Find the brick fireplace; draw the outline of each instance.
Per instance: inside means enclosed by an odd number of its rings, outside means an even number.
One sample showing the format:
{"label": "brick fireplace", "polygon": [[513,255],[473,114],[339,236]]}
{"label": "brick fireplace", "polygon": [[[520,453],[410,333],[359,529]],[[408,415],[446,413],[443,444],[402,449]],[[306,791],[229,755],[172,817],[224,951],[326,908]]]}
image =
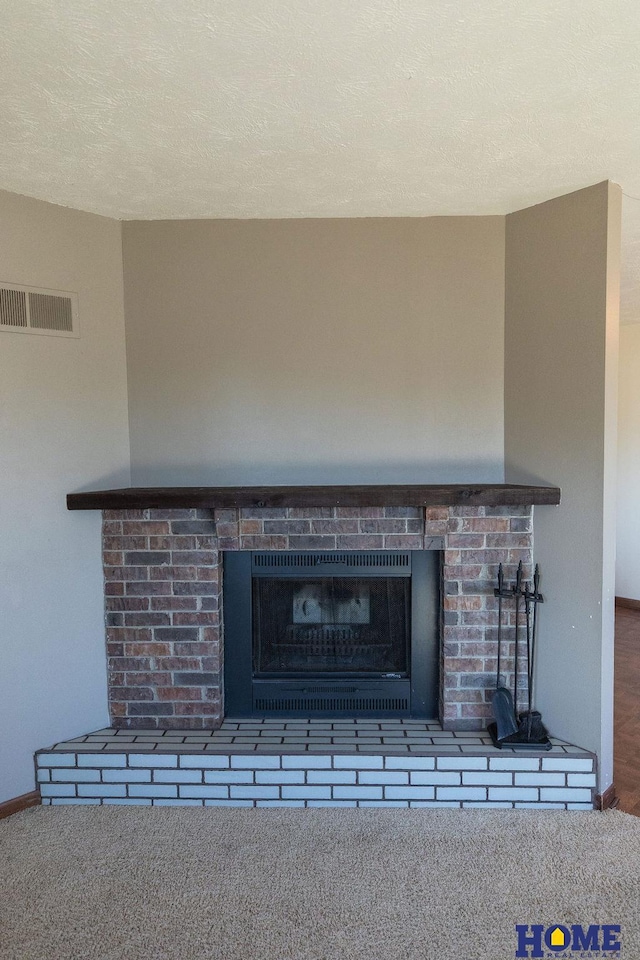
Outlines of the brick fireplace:
{"label": "brick fireplace", "polygon": [[[503,485],[469,487],[435,486],[252,488],[139,488],[68,495],[69,509],[102,509],[111,726],[36,751],[37,778],[44,804],[106,804],[285,807],[483,807],[591,810],[594,804],[596,757],[588,751],[552,737],[550,752],[497,749],[484,727],[491,716],[491,695],[495,687],[497,610],[493,591],[500,562],[510,583],[521,560],[526,578],[531,575],[533,505],[559,503],[558,488]],[[437,556],[441,573],[440,599],[431,622],[440,658],[440,719],[368,717],[225,717],[223,672],[225,587],[224,568],[247,565],[238,550],[270,555],[275,567],[278,550],[318,554],[324,551],[414,551],[418,571],[436,573],[439,565],[422,561]],[[502,671],[507,683],[514,678],[513,645]],[[235,606],[233,578],[227,577],[227,612]],[[373,593],[365,623],[378,630]],[[519,666],[520,708],[525,706],[524,661]],[[332,598],[354,596],[344,587]],[[283,606],[288,630],[289,599]]]}
{"label": "brick fireplace", "polygon": [[[440,719],[445,730],[478,730],[491,719],[491,694],[495,687],[497,604],[493,594],[499,562],[503,564],[507,581],[514,579],[518,562],[523,561],[525,578],[531,575],[533,540],[533,508],[528,505],[488,505],[462,504],[430,506],[265,506],[209,508],[158,507],[135,509],[107,509],[103,511],[103,543],[110,712],[114,728],[215,730],[224,718],[223,666],[224,646],[222,554],[226,551],[332,550],[440,550],[442,558],[440,664]],[[509,684],[513,677],[513,645],[501,669]],[[524,681],[524,663],[519,664],[519,675]]]}

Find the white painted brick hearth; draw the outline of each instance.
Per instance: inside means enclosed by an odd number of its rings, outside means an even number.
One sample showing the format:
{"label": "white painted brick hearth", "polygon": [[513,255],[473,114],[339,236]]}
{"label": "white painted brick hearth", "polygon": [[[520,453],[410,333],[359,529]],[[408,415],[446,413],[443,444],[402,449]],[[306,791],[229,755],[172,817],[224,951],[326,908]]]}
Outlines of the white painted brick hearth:
{"label": "white painted brick hearth", "polygon": [[[497,751],[483,730],[472,736],[443,731],[439,724],[423,724],[417,731],[415,722],[397,721],[393,744],[379,744],[375,753],[358,738],[359,722],[354,720],[351,739],[345,735],[345,723],[339,724],[339,744],[332,741],[330,721],[320,753],[313,737],[306,738],[300,733],[318,727],[311,721],[299,721],[293,735],[271,723],[235,721],[208,733],[145,731],[107,730],[82,736],[39,752],[35,760],[43,803],[230,806],[425,807],[553,809],[592,810],[596,783],[594,757],[580,748],[555,740],[550,754],[525,756]],[[368,730],[375,732],[375,721],[366,721]],[[269,731],[262,740],[262,729]]]}

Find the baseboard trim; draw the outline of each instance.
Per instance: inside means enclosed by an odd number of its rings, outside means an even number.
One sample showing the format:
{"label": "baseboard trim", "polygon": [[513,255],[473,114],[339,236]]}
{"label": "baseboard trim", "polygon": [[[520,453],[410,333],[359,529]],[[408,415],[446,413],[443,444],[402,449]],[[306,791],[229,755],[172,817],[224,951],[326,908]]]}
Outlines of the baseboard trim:
{"label": "baseboard trim", "polygon": [[618,607],[636,610],[640,610],[640,600],[638,600],[615,596],[615,606]]}
{"label": "baseboard trim", "polygon": [[619,799],[615,793],[615,787],[613,783],[601,794],[596,794],[595,801],[596,809],[602,811],[616,808],[619,803]]}
{"label": "baseboard trim", "polygon": [[41,796],[39,790],[35,790],[7,801],[0,803],[0,820],[33,806],[41,805]]}

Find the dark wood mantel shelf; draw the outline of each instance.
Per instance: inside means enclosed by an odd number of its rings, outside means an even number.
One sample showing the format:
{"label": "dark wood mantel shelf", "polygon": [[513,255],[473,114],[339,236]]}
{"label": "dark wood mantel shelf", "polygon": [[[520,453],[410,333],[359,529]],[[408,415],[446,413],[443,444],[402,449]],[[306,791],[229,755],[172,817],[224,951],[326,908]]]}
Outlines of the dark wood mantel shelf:
{"label": "dark wood mantel shelf", "polygon": [[386,485],[304,486],[136,487],[68,494],[67,499],[68,510],[101,510],[181,508],[280,507],[440,506],[472,505],[476,506],[553,505],[560,503],[560,489],[556,487],[507,484],[489,484],[403,485]]}

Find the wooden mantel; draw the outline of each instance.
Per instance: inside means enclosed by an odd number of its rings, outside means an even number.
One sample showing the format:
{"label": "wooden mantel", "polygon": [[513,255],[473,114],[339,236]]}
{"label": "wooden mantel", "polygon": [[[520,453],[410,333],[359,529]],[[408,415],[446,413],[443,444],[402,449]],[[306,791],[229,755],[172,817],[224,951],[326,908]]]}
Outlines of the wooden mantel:
{"label": "wooden mantel", "polygon": [[483,484],[403,485],[390,485],[288,486],[158,487],[136,487],[76,493],[67,495],[68,510],[105,510],[183,508],[276,507],[443,506],[472,505],[476,506],[555,505],[560,502],[560,489],[556,487],[507,484]]}

